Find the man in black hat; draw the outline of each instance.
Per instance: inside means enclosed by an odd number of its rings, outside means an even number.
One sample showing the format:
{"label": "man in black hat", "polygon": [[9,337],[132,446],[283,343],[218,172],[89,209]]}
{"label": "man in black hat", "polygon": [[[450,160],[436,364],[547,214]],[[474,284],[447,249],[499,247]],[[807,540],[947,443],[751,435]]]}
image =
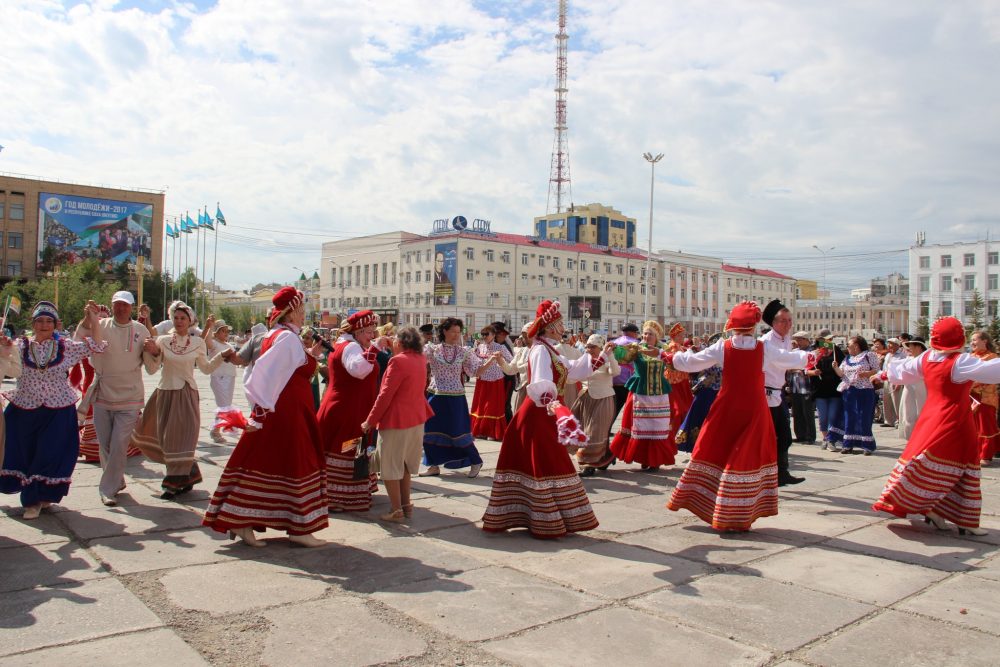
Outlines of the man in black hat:
{"label": "man in black hat", "polygon": [[[785,382],[786,368],[768,363],[765,356],[764,372],[766,397],[775,431],[778,469],[778,486],[802,483],[805,478],[792,476],[789,471],[788,451],[793,441],[789,421],[789,412],[783,389]],[[787,352],[792,350],[792,340],[791,336],[792,320],[791,312],[776,298],[768,303],[762,312],[762,319],[772,329],[759,338],[764,344]]]}
{"label": "man in black hat", "polygon": [[[629,363],[619,363],[621,371],[613,380],[615,414],[611,422],[613,427],[628,397],[628,391],[624,386],[633,373],[635,364]],[[618,346],[623,346],[639,343],[639,327],[634,323],[628,322],[622,328],[622,335],[611,341]]]}
{"label": "man in black hat", "polygon": [[434,325],[431,323],[427,323],[419,326],[419,332],[421,333],[423,341],[422,341],[424,345],[431,343],[433,340]]}
{"label": "man in black hat", "polygon": [[[511,401],[516,385],[516,375],[509,375],[505,373],[504,378],[504,384],[506,396],[505,403],[505,415],[508,423],[512,422],[513,414]],[[513,356],[514,351],[509,339],[509,333],[504,322],[498,321],[491,324],[495,337],[494,342],[505,346]]]}

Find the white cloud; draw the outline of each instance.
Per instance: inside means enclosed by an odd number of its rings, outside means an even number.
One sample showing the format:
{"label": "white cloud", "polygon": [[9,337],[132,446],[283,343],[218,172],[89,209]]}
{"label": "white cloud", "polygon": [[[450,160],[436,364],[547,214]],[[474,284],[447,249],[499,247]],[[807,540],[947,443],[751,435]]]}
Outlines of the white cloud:
{"label": "white cloud", "polygon": [[[294,255],[222,244],[219,280],[232,287],[293,277],[288,267],[318,264],[318,237],[295,237],[293,232],[365,233],[383,228],[425,231],[433,218],[458,213],[492,219],[496,228],[525,233],[546,202],[552,139],[555,3],[391,2],[223,0],[205,10],[182,2],[74,4],[16,2],[4,7],[1,64],[8,92],[0,103],[0,169],[68,180],[168,188],[169,213],[221,202],[234,232],[244,226],[291,230],[275,236],[316,247]],[[1000,94],[993,74],[1000,55],[1000,7],[987,0],[944,3],[662,2],[655,0],[573,0],[570,4],[570,146],[574,201],[608,203],[643,221],[647,216],[649,167],[640,156],[646,149],[667,153],[657,169],[655,245],[712,254],[806,277],[820,277],[814,243],[846,250],[904,248],[917,228],[929,231],[929,242],[973,237],[996,225]],[[905,266],[905,255],[848,262],[844,284]]]}

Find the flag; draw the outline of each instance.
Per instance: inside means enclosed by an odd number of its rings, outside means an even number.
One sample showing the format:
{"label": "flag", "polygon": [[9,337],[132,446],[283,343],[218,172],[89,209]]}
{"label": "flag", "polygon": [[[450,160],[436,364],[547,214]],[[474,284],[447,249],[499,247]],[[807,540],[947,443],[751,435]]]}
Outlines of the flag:
{"label": "flag", "polygon": [[20,314],[21,304],[21,300],[15,296],[11,296],[9,305],[8,309],[13,311],[16,314]]}
{"label": "flag", "polygon": [[210,215],[207,210],[207,205],[206,207],[204,217],[204,227],[209,230],[214,230],[212,223],[212,219]]}
{"label": "flag", "polygon": [[226,226],[227,224],[226,220],[217,203],[217,211],[215,216],[217,224],[221,225]]}
{"label": "flag", "polygon": [[183,219],[181,221],[181,232],[190,234],[192,231],[190,222],[190,218],[191,217],[187,216],[187,220]]}
{"label": "flag", "polygon": [[190,217],[189,213],[186,213],[186,220],[188,227],[188,231],[189,233],[195,229],[197,229],[197,225],[195,223]]}
{"label": "flag", "polygon": [[204,226],[204,222],[201,210],[199,208],[198,212],[197,225],[198,227],[202,227]]}
{"label": "flag", "polygon": [[166,223],[166,236],[169,238],[175,238],[174,233],[169,223]]}

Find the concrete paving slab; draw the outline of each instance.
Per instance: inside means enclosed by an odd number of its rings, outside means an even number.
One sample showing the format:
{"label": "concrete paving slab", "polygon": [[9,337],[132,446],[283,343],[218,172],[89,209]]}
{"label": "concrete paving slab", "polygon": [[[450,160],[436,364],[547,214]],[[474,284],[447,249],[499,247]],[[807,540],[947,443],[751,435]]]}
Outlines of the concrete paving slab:
{"label": "concrete paving slab", "polygon": [[53,586],[99,578],[108,576],[108,572],[83,549],[74,543],[56,543],[13,548],[4,550],[0,558],[2,577],[0,577],[0,592],[11,591],[43,586]]}
{"label": "concrete paving slab", "polygon": [[860,475],[854,476],[840,472],[833,474],[825,472],[820,473],[797,469],[792,465],[792,474],[805,478],[804,482],[791,486],[781,488],[781,497],[786,497],[790,495],[799,495],[809,493],[816,493],[828,491],[853,484],[864,478]]}
{"label": "concrete paving slab", "polygon": [[971,627],[996,635],[1000,634],[1000,582],[978,579],[970,577],[955,577],[930,588],[919,595],[899,604],[898,609],[916,612],[951,623]]}
{"label": "concrete paving slab", "polygon": [[661,666],[665,664],[710,665],[763,665],[771,656],[767,652],[629,609],[616,608],[599,610],[570,619],[550,624],[515,637],[486,643],[484,649],[502,659],[516,665],[547,667],[576,667],[582,664],[602,665]]}
{"label": "concrete paving slab", "polygon": [[205,611],[215,614],[233,613],[288,603],[305,601],[322,596],[329,586],[321,577],[312,577],[296,568],[274,563],[247,560],[181,568],[168,572],[160,579],[172,602],[183,608]]}
{"label": "concrete paving slab", "polygon": [[192,528],[200,525],[203,513],[175,503],[163,503],[154,505],[134,505],[76,511],[61,512],[59,518],[75,535],[84,540],[128,534],[160,532],[170,530]]}
{"label": "concrete paving slab", "polygon": [[996,555],[975,565],[975,567],[968,572],[974,576],[1000,582],[1000,555]]}
{"label": "concrete paving slab", "polygon": [[836,491],[837,495],[859,499],[871,504],[875,502],[881,495],[889,476],[880,476],[862,480],[852,484],[838,488]]}
{"label": "concrete paving slab", "polygon": [[948,576],[947,572],[860,554],[830,550],[818,545],[784,552],[753,564],[751,567],[761,575],[770,579],[792,583],[815,590],[843,596],[862,602],[884,606],[889,605],[928,586]]}
{"label": "concrete paving slab", "polygon": [[427,582],[430,587],[440,582],[446,582],[460,573],[485,567],[486,563],[459,552],[443,549],[421,537],[402,535],[366,543],[359,547],[339,545],[316,549],[289,548],[280,553],[283,562],[300,569],[304,574],[322,577],[329,584],[337,584],[348,590],[365,593],[389,589],[406,582]]}
{"label": "concrete paving slab", "polygon": [[95,539],[90,546],[100,560],[118,574],[125,574],[245,558],[246,550],[253,549],[228,539],[220,534],[197,528],[193,529]]}
{"label": "concrete paving slab", "polygon": [[0,549],[50,543],[64,543],[70,539],[69,532],[61,521],[52,513],[43,513],[38,519],[26,521],[18,517],[9,517],[5,515],[0,515]]}
{"label": "concrete paving slab", "polygon": [[475,497],[458,499],[446,497],[425,499],[415,504],[413,517],[402,524],[398,524],[399,529],[406,532],[428,532],[444,528],[461,525],[466,526],[470,529],[475,529],[473,524],[481,520],[487,503],[480,498],[481,502],[476,502]]}
{"label": "concrete paving slab", "polygon": [[428,533],[427,537],[435,544],[439,544],[447,549],[476,559],[481,562],[502,564],[515,563],[525,559],[532,559],[566,551],[572,552],[603,541],[586,533],[579,533],[555,540],[540,540],[531,537],[527,530],[516,530],[503,533],[489,533],[475,527],[461,526]]}
{"label": "concrete paving slab", "polygon": [[138,665],[153,666],[163,664],[168,656],[171,667],[201,667],[210,664],[171,630],[162,628],[125,634],[62,646],[42,649],[3,658],[4,667],[43,667],[53,665],[99,665],[103,667],[134,667]]}
{"label": "concrete paving slab", "polygon": [[931,527],[913,522],[896,519],[888,523],[871,526],[832,539],[825,543],[828,548],[856,552],[919,565],[945,571],[957,571],[966,570],[999,550],[995,545],[959,538],[956,532],[936,531]]}
{"label": "concrete paving slab", "polygon": [[35,588],[5,594],[0,609],[0,627],[7,630],[0,645],[0,657],[33,649],[91,639],[132,630],[139,630],[161,626],[163,622],[118,581],[106,578],[54,588]]}
{"label": "concrete paving slab", "polygon": [[599,530],[604,533],[623,534],[652,528],[669,526],[687,522],[686,518],[678,513],[667,510],[664,506],[665,500],[659,503],[660,507],[654,511],[648,511],[634,506],[630,501],[641,499],[645,500],[649,496],[638,496],[613,502],[595,503],[592,506],[600,524]]}
{"label": "concrete paving slab", "polygon": [[779,515],[758,519],[753,525],[754,534],[779,541],[797,544],[809,544],[849,532],[857,528],[886,520],[873,512],[862,513],[855,510],[829,508],[803,499],[792,501],[783,501],[779,503]]}
{"label": "concrete paving slab", "polygon": [[[386,524],[379,522],[369,513],[335,513],[329,515],[329,522],[328,527],[315,533],[316,537],[333,543],[356,546],[375,540],[381,540],[393,534],[393,529]],[[269,531],[265,535],[270,538],[281,535],[274,531]]]}
{"label": "concrete paving slab", "polygon": [[[595,507],[599,505],[618,505],[630,509],[640,510],[656,514],[665,513],[669,516],[674,515],[666,508],[673,486],[660,493],[644,493],[622,497],[605,497],[598,499],[592,496],[590,501]],[[593,479],[585,479],[585,487]]]}
{"label": "concrete paving slab", "polygon": [[[105,508],[100,499],[97,486],[72,489],[69,494],[57,505],[52,505],[52,513],[56,514],[79,511],[100,509]],[[120,507],[134,507],[152,498],[153,491],[143,485],[132,483],[123,491],[116,498]]]}
{"label": "concrete paving slab", "polygon": [[739,641],[785,651],[790,651],[851,622],[875,610],[872,606],[808,590],[801,587],[776,582],[754,575],[733,573],[707,576],[688,584],[663,590],[630,602],[632,606],[651,610],[667,616],[683,619],[688,623],[724,634]]}
{"label": "concrete paving slab", "polygon": [[404,585],[375,594],[376,598],[439,631],[465,641],[476,641],[494,638],[598,607],[602,604],[597,598],[564,588],[524,573],[505,568],[491,566],[462,573],[449,580],[422,581]]}
{"label": "concrete paving slab", "polygon": [[937,667],[943,665],[960,665],[964,667],[994,667],[997,663],[997,638],[973,630],[963,629],[941,622],[893,611],[886,612],[838,634],[828,641],[806,651],[803,658],[809,662],[830,667],[856,667],[860,665],[878,665],[882,667]]}
{"label": "concrete paving slab", "polygon": [[261,613],[274,625],[267,639],[261,662],[271,667],[299,667],[303,665],[334,665],[346,667],[358,667],[399,661],[418,656],[425,652],[427,645],[419,636],[405,629],[390,624],[372,614],[360,600],[348,597],[337,597],[267,610]]}
{"label": "concrete paving slab", "polygon": [[702,523],[698,523],[657,529],[625,535],[619,538],[621,542],[640,546],[700,563],[715,565],[733,565],[742,564],[792,548],[792,544],[779,542],[757,536],[754,532],[737,534],[731,533],[721,533]]}
{"label": "concrete paving slab", "polygon": [[581,549],[565,550],[551,556],[520,560],[511,567],[557,581],[567,586],[589,593],[617,599],[622,599],[668,586],[676,586],[689,582],[695,577],[714,572],[714,568],[639,547],[611,542],[597,542]]}

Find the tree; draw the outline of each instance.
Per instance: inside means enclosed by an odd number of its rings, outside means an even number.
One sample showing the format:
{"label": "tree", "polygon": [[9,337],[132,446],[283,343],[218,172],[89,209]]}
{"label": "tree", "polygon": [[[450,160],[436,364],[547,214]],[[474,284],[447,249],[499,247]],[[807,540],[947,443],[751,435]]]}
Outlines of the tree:
{"label": "tree", "polygon": [[[118,288],[117,284],[106,279],[96,258],[83,262],[59,267],[58,287],[59,291],[58,308],[65,328],[71,328],[82,318],[84,306],[88,300],[92,299],[100,303],[110,304],[111,297]],[[22,303],[20,314],[10,313],[8,321],[16,333],[30,328],[31,312],[37,302],[42,300],[55,301],[56,278],[45,276],[32,281],[16,282],[8,283],[0,293],[0,298],[5,303],[10,295],[18,297]]]}
{"label": "tree", "polygon": [[916,335],[926,341],[930,339],[930,327],[928,317],[922,316],[916,320],[917,330]]}
{"label": "tree", "polygon": [[995,312],[989,324],[988,330],[991,340],[995,343],[1000,342],[1000,318]]}
{"label": "tree", "polygon": [[985,305],[981,295],[977,289],[973,289],[969,304],[972,311],[971,319],[965,328],[967,340],[976,331],[980,330],[984,327],[984,323],[983,319],[984,315]]}

